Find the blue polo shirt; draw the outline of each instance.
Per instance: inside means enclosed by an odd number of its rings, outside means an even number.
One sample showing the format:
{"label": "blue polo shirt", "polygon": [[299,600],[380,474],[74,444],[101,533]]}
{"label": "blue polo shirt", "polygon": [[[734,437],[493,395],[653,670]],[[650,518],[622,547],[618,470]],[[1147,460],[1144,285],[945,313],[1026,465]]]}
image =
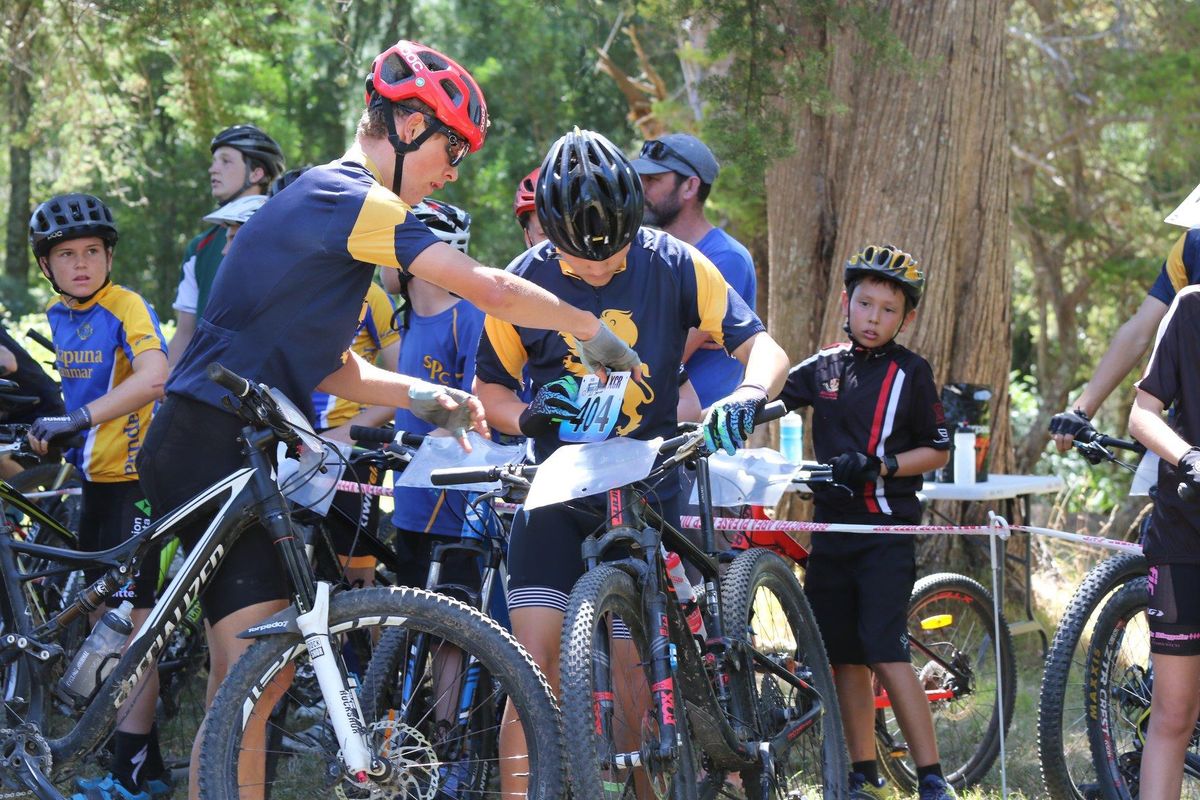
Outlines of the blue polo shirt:
{"label": "blue polo shirt", "polygon": [[[696,248],[712,262],[725,280],[752,312],[756,307],[756,276],[752,259],[748,250],[739,242],[722,229],[714,227],[696,244]],[[707,408],[733,391],[741,383],[745,367],[736,359],[721,350],[700,348],[687,360],[685,367],[698,395],[702,408]]]}

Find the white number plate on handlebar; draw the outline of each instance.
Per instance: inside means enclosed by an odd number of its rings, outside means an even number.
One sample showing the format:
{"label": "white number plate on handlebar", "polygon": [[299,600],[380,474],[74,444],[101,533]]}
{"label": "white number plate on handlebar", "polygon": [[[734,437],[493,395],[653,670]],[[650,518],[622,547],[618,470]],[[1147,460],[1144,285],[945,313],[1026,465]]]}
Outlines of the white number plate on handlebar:
{"label": "white number plate on handlebar", "polygon": [[[434,487],[430,479],[433,470],[442,468],[498,466],[519,461],[524,453],[524,447],[520,445],[500,445],[472,431],[467,434],[473,451],[468,454],[463,450],[457,439],[447,436],[427,436],[407,466],[397,477],[396,486],[443,489],[448,487]],[[455,485],[452,489],[467,491],[488,491],[500,486],[499,482],[490,483]]]}
{"label": "white number plate on handlebar", "polygon": [[663,438],[646,441],[624,438],[616,438],[605,441],[560,447],[539,465],[524,506],[527,511],[604,492],[645,478],[652,471]]}

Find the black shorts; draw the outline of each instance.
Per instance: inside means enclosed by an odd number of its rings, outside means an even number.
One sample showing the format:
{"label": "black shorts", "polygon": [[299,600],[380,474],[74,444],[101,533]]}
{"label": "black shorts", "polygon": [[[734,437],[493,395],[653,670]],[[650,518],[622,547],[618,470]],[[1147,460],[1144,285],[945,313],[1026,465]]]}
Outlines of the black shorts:
{"label": "black shorts", "polygon": [[[510,610],[528,607],[552,608],[565,612],[570,591],[585,571],[580,546],[588,535],[604,527],[606,506],[574,504],[574,507],[557,505],[540,508],[528,513],[518,511],[512,528],[509,550],[508,606]],[[678,527],[682,497],[679,493],[669,499],[655,502],[657,510],[668,523]]]}
{"label": "black shorts", "polygon": [[[149,526],[151,517],[139,481],[95,482],[84,480],[82,484],[82,504],[78,535],[80,549],[84,551],[108,550],[119,545]],[[159,547],[154,547],[144,558],[133,580],[119,589],[106,603],[111,607],[117,607],[122,601],[129,600],[134,608],[147,609],[154,606],[159,578]],[[84,574],[89,585],[104,573],[105,569],[87,569]]]}
{"label": "black shorts", "polygon": [[1151,652],[1155,654],[1189,656],[1200,655],[1200,564],[1160,564],[1149,567],[1148,584],[1149,589],[1148,622],[1151,640]]}
{"label": "black shorts", "polygon": [[[397,576],[397,583],[402,586],[425,588],[435,545],[458,542],[459,537],[397,529],[395,547],[399,561],[403,566]],[[468,591],[478,594],[482,587],[482,566],[478,557],[466,551],[450,551],[445,553],[439,579],[439,585],[444,587],[448,585],[465,587]],[[465,601],[464,593],[451,590],[445,592]]]}
{"label": "black shorts", "polygon": [[[831,534],[837,539],[827,540],[829,534],[814,535],[812,550],[806,567],[804,589],[818,623],[831,663],[864,665],[910,661],[907,627],[907,608],[916,577],[915,546],[911,537],[882,534]],[[891,518],[882,521],[877,518],[852,521],[859,524],[906,524]],[[828,518],[818,522],[834,522]]]}
{"label": "black shorts", "polygon": [[[138,457],[139,478],[157,520],[208,487],[245,465],[237,439],[243,422],[231,414],[195,400],[174,394],[169,394],[152,421]],[[225,557],[201,598],[206,618],[212,624],[240,609],[266,601],[286,599],[289,594],[285,574],[265,528],[255,524],[243,532]],[[206,516],[180,530],[180,539],[186,549],[194,546],[212,519]]]}

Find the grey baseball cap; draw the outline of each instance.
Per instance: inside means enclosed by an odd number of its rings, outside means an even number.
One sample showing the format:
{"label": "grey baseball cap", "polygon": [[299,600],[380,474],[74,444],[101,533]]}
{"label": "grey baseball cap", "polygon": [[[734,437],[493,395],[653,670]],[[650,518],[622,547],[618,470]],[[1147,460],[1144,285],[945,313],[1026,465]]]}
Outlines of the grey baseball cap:
{"label": "grey baseball cap", "polygon": [[709,148],[697,138],[688,134],[676,133],[666,135],[646,142],[638,158],[633,161],[632,165],[639,174],[657,174],[669,171],[677,173],[686,177],[697,176],[703,183],[710,184],[714,183],[719,173],[720,166]]}

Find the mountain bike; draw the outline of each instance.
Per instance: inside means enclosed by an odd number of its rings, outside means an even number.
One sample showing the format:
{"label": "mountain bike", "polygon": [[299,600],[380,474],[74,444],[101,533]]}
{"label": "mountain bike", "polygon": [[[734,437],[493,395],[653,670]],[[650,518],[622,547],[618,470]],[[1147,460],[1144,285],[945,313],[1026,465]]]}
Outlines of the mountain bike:
{"label": "mountain bike", "polygon": [[[581,547],[586,570],[571,592],[564,621],[560,665],[566,757],[573,795],[577,799],[644,796],[707,798],[732,795],[751,798],[792,797],[810,791],[832,798],[847,797],[849,768],[833,680],[815,619],[788,563],[766,549],[722,556],[715,546],[707,460],[699,450],[704,436],[692,425],[668,441],[639,442],[625,439],[562,448],[541,466],[514,466],[435,476],[435,481],[500,480],[518,490],[537,489],[539,480],[557,484],[574,479],[555,467],[555,456],[580,453],[619,463],[612,481],[575,480],[574,498],[603,492],[608,503],[603,528],[588,536]],[[647,488],[685,462],[696,469],[704,547],[696,546],[644,499]],[[686,613],[668,577],[664,547],[700,571],[705,587],[697,608]],[[651,457],[640,465],[619,455],[633,449]],[[699,641],[691,628],[697,612],[707,634]],[[759,416],[772,418],[783,410],[778,404]],[[721,579],[719,561],[733,559]],[[653,468],[655,451],[665,457]]]}
{"label": "mountain bike", "polygon": [[[328,732],[274,754],[266,788],[277,796],[431,796],[438,790],[438,755],[417,731],[363,716],[340,653],[346,640],[394,627],[430,632],[477,656],[520,710],[530,748],[531,796],[554,799],[563,793],[557,717],[552,694],[531,660],[501,628],[461,603],[416,589],[365,589],[331,594],[329,583],[315,580],[271,463],[279,442],[304,463],[305,453],[325,452],[304,417],[281,393],[249,382],[213,364],[208,376],[231,393],[227,407],[245,423],[240,438],[245,465],[119,546],[103,553],[83,553],[0,537],[0,672],[18,688],[4,708],[7,727],[0,731],[0,785],[5,790],[61,800],[53,784],[56,770],[68,770],[93,752],[122,705],[215,572],[234,541],[251,523],[265,526],[289,581],[291,606],[242,634],[256,641],[228,674],[209,711],[202,740],[201,797],[223,800],[260,787],[239,786],[239,767],[262,763],[261,742],[272,741],[268,728],[285,736],[312,728]],[[203,520],[207,527],[155,608],[93,695],[81,704],[83,710],[68,732],[50,737],[39,727],[56,668],[62,669],[62,630],[95,608],[127,581],[148,551],[171,537],[186,523]],[[104,575],[44,624],[34,625],[20,586],[39,577],[19,568],[18,556],[31,556],[78,568],[97,561],[113,562]],[[283,720],[271,719],[276,704],[262,701],[265,692],[282,689],[289,704],[300,711]],[[287,688],[294,672],[308,669],[316,676],[317,692],[306,682]],[[318,456],[312,469],[326,468]]]}
{"label": "mountain bike", "polygon": [[[1124,586],[1148,574],[1145,559],[1141,554],[1119,553],[1105,559],[1090,569],[1064,611],[1045,660],[1038,707],[1038,753],[1043,781],[1048,795],[1056,800],[1083,800],[1100,796],[1088,738],[1085,701],[1088,690],[1087,652],[1099,611],[1106,600]],[[1121,461],[1113,451],[1118,448],[1141,454],[1145,450],[1139,443],[1098,434],[1076,437],[1074,448],[1092,464],[1115,463],[1133,471],[1133,466]]]}
{"label": "mountain bike", "polygon": [[[398,724],[423,731],[442,760],[444,783],[461,797],[485,797],[498,777],[499,731],[507,698],[479,659],[428,633],[396,629],[385,632],[376,646],[362,685],[361,701],[367,717],[393,720]],[[503,582],[502,573],[507,529],[493,509],[490,499],[503,493],[502,489],[475,497],[470,503],[467,520],[478,521],[459,540],[449,540],[433,547],[424,589],[453,596],[486,615],[493,590]],[[479,562],[480,588],[445,582],[441,570],[448,557]],[[423,437],[377,428],[379,438],[396,438],[389,451],[419,445]],[[359,439],[371,429],[352,429],[351,437]]]}
{"label": "mountain bike", "polygon": [[[1085,719],[1093,766],[1097,776],[1098,795],[1108,800],[1127,800],[1138,797],[1142,757],[1149,725],[1154,678],[1148,619],[1149,597],[1149,575],[1142,575],[1127,582],[1108,598],[1099,612],[1086,660]],[[1198,720],[1193,730],[1184,759],[1184,772],[1181,797],[1200,798],[1200,724]],[[1181,484],[1176,487],[1159,486],[1159,491],[1178,491],[1183,500],[1196,501],[1189,485]]]}

